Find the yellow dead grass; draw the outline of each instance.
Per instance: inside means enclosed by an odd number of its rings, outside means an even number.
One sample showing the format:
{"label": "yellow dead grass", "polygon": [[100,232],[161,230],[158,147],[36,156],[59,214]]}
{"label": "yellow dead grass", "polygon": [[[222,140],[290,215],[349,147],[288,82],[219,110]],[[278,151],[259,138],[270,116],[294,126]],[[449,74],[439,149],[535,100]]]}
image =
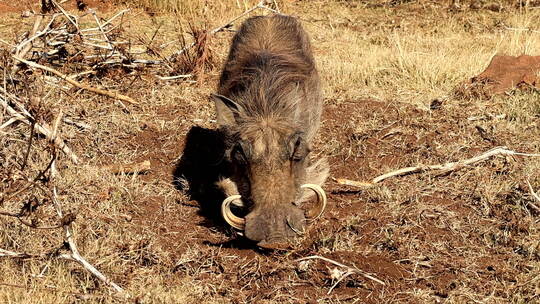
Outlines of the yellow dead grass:
{"label": "yellow dead grass", "polygon": [[[448,95],[458,83],[479,73],[496,53],[537,55],[540,48],[540,34],[526,29],[540,31],[540,10],[514,11],[497,14],[492,12],[462,13],[440,17],[436,10],[422,12],[427,17],[402,16],[399,10],[356,7],[340,1],[305,1],[285,3],[286,12],[299,16],[312,38],[328,104],[360,101],[364,98],[373,98],[384,101],[393,100],[409,103],[426,110],[434,98]],[[215,290],[219,287],[173,273],[171,269],[184,258],[190,261],[203,257],[188,250],[189,257],[173,257],[155,239],[160,236],[152,229],[141,229],[138,234],[127,228],[126,207],[142,197],[159,196],[164,198],[162,209],[178,211],[178,203],[189,200],[166,180],[143,182],[136,176],[117,176],[86,167],[76,168],[61,168],[62,201],[70,208],[78,211],[75,234],[81,251],[84,256],[143,303],[225,303],[230,301]],[[130,147],[119,147],[127,138],[148,128],[158,131],[175,130],[168,138],[173,147],[193,124],[212,127],[213,109],[205,98],[215,86],[219,68],[210,72],[204,84],[146,84],[126,89],[127,93],[137,93],[141,106],[129,114],[113,103],[85,93],[70,101],[73,105],[69,111],[73,114],[83,112],[93,130],[82,134],[64,125],[62,131],[89,165],[102,165],[105,161],[134,162],[142,155]],[[70,303],[87,293],[97,294],[84,303],[123,302],[110,295],[108,289],[75,264],[56,260],[19,261],[0,258],[0,303]],[[195,20],[213,27],[220,25],[252,5],[257,1],[216,2],[188,1],[146,1],[140,3],[178,13],[151,17],[136,9],[128,18],[127,30],[151,36],[158,23],[165,24],[158,37],[163,43],[176,38],[175,24]],[[36,253],[53,247],[62,240],[60,232],[39,232],[20,226],[14,219],[0,218],[0,248]],[[535,122],[540,106],[532,100],[530,94],[512,96],[510,104],[497,109],[515,119],[516,124],[495,121],[496,126],[510,132],[523,133]],[[497,204],[497,195],[512,188],[512,184],[505,180],[497,179],[479,185],[482,205]],[[400,198],[407,190],[397,193],[382,187],[368,191],[365,197],[376,197],[391,206],[395,217],[402,210]],[[355,246],[355,234],[348,230],[322,251],[327,253]],[[217,54],[223,59],[226,54],[230,34],[219,32],[214,41]],[[160,118],[156,110],[181,104],[184,113],[172,119]],[[425,290],[413,289],[408,296],[413,300],[430,302],[434,297]],[[323,147],[327,152],[346,153],[345,143],[333,143]],[[538,241],[532,237],[519,241],[532,252],[538,253]],[[465,285],[449,302],[463,302],[468,292],[475,292]],[[493,303],[500,301],[501,296],[475,295],[473,299]],[[533,175],[540,166],[539,161],[530,161],[524,170]],[[58,97],[48,102],[51,109],[68,104]],[[445,148],[457,152],[467,139],[459,139],[454,146]],[[358,225],[358,217],[346,218],[346,226]],[[46,164],[47,158],[35,155],[32,163]],[[531,235],[539,236],[538,224],[531,223]],[[193,277],[203,270],[194,268],[191,273]],[[455,215],[449,211],[439,211],[451,218]],[[420,246],[417,238],[409,247]],[[530,265],[538,274],[538,263]],[[539,144],[530,144],[530,148],[540,149]],[[152,259],[160,259],[160,264],[152,264]],[[366,254],[378,249],[365,249]],[[328,236],[321,235],[321,243]]]}

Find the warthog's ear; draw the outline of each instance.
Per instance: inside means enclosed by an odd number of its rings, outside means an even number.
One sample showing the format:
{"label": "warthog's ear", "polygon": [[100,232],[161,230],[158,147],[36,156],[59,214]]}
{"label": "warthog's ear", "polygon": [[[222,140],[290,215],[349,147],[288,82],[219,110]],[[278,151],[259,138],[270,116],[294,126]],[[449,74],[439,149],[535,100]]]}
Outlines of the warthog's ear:
{"label": "warthog's ear", "polygon": [[236,118],[238,111],[238,104],[226,97],[222,95],[215,94],[211,94],[211,97],[214,101],[216,108],[217,117],[217,121],[219,126],[228,126],[232,125],[236,123]]}

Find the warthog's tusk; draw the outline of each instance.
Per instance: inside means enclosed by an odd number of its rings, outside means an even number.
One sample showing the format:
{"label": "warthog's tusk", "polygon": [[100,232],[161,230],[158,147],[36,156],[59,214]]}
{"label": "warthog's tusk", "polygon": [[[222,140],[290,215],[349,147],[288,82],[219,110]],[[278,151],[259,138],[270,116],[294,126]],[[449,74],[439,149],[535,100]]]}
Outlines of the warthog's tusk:
{"label": "warthog's tusk", "polygon": [[245,219],[238,217],[232,213],[230,209],[230,205],[232,202],[241,198],[241,195],[232,195],[228,197],[222,202],[221,210],[222,214],[222,215],[225,221],[231,226],[236,229],[241,230],[243,231],[245,227]]}
{"label": "warthog's tusk", "polygon": [[320,217],[324,211],[327,203],[327,198],[325,192],[319,185],[313,184],[304,184],[300,187],[303,188],[307,188],[315,192],[317,196],[318,204],[312,209],[307,212],[307,217],[314,220]]}
{"label": "warthog's tusk", "polygon": [[[241,230],[245,230],[245,219],[234,215],[230,209],[230,203],[237,205],[239,204],[233,202],[241,198],[241,195],[231,195],[224,199],[222,203],[221,209],[222,215],[225,221],[231,226],[236,229]],[[311,219],[316,219],[321,216],[324,211],[326,207],[327,202],[327,198],[325,192],[319,185],[313,184],[305,184],[300,187],[302,188],[306,188],[316,192],[318,204],[312,209],[307,212],[307,217]]]}

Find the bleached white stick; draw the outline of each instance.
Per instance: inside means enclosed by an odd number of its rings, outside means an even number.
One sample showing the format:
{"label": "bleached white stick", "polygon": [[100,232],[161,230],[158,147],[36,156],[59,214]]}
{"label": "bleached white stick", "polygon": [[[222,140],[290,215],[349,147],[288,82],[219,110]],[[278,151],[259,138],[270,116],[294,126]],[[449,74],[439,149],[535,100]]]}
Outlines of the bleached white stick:
{"label": "bleached white stick", "polygon": [[510,150],[506,147],[497,147],[474,157],[456,162],[450,162],[445,164],[433,165],[422,165],[411,167],[407,167],[392,171],[379,176],[368,182],[355,181],[342,178],[335,179],[340,184],[361,187],[370,187],[388,178],[398,176],[421,172],[438,170],[444,173],[457,170],[469,165],[485,160],[497,155],[516,156],[540,157],[540,154],[530,153],[522,153]]}
{"label": "bleached white stick", "polygon": [[336,287],[338,283],[346,277],[354,273],[357,273],[361,275],[382,285],[386,285],[386,283],[385,283],[379,279],[361,270],[356,267],[351,267],[325,257],[317,255],[313,255],[295,260],[296,262],[308,260],[313,259],[317,259],[325,261],[345,269],[346,270],[343,275],[339,278],[338,282],[332,286],[328,293],[329,294],[330,294],[332,290]]}
{"label": "bleached white stick", "polygon": [[[125,291],[115,283],[104,275],[85,259],[80,254],[74,240],[71,222],[67,222],[63,224],[66,240],[68,243],[71,253],[67,255],[65,254],[61,255],[61,257],[69,259],[70,258],[78,263],[99,279],[112,287],[117,292],[121,294],[125,294]],[[60,219],[64,218],[62,207],[58,199],[57,190],[55,182],[57,173],[55,164],[56,160],[54,158],[51,168],[51,178],[50,182],[53,184],[53,193],[52,200],[56,211]],[[57,138],[58,129],[63,116],[62,110],[60,112],[55,121],[53,129],[51,133],[51,141]]]}

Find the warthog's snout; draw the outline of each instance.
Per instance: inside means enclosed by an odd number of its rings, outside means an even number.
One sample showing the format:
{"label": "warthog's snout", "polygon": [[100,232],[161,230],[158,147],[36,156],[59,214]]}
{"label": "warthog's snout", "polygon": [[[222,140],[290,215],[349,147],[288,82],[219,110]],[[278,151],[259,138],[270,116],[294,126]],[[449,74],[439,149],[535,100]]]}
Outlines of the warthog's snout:
{"label": "warthog's snout", "polygon": [[312,184],[305,184],[300,188],[311,189],[316,193],[317,199],[317,203],[313,209],[305,211],[297,206],[293,203],[288,203],[275,205],[269,204],[259,204],[244,218],[237,217],[230,209],[230,203],[243,207],[244,205],[241,199],[241,195],[233,195],[228,197],[223,201],[222,208],[222,214],[227,223],[239,230],[243,230],[245,236],[249,239],[257,242],[260,247],[276,249],[287,247],[288,241],[294,237],[304,233],[306,222],[309,219],[313,220],[320,216],[323,212],[326,206],[327,199],[325,193],[320,186]]}
{"label": "warthog's snout", "polygon": [[246,216],[246,223],[244,233],[246,237],[253,241],[257,241],[259,246],[267,248],[279,248],[286,247],[286,242],[304,232],[306,219],[304,215],[304,211],[292,204],[282,204],[279,208],[265,207],[256,209]]}

